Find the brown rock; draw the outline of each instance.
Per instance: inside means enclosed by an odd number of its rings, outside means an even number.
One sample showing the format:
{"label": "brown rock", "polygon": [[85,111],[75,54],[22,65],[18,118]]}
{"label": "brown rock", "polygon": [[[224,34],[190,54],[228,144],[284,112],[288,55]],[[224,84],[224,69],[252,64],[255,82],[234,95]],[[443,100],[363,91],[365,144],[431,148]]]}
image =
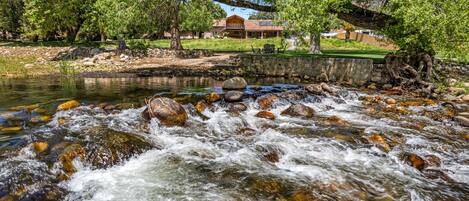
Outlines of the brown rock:
{"label": "brown rock", "polygon": [[257,100],[257,102],[261,109],[266,110],[271,108],[273,104],[279,100],[279,97],[275,95],[271,94],[269,95],[268,95],[261,97]]}
{"label": "brown rock", "polygon": [[46,142],[34,142],[32,145],[36,153],[41,153],[47,150],[48,146],[48,143]]}
{"label": "brown rock", "polygon": [[333,116],[326,118],[325,124],[329,125],[344,126],[351,126],[349,125],[351,124],[346,121],[336,116]]}
{"label": "brown rock", "polygon": [[80,106],[80,103],[78,101],[74,100],[69,100],[71,101],[68,101],[59,105],[57,109],[59,111],[69,110]]}
{"label": "brown rock", "polygon": [[270,161],[268,162],[274,163],[279,162],[279,156],[275,151],[271,151],[267,153],[264,156],[265,160]]}
{"label": "brown rock", "polygon": [[142,113],[142,116],[147,119],[158,118],[163,125],[168,126],[183,126],[188,118],[188,116],[183,106],[172,99],[162,97],[160,98],[156,98],[152,100],[149,104],[147,109]]}
{"label": "brown rock", "polygon": [[197,102],[197,104],[195,106],[196,110],[200,113],[201,113],[206,110],[207,106],[206,102],[202,100],[202,101]]}
{"label": "brown rock", "polygon": [[304,190],[299,190],[294,192],[289,200],[296,201],[317,201],[317,200],[310,191]]}
{"label": "brown rock", "polygon": [[255,116],[261,118],[269,119],[271,120],[275,120],[275,115],[272,113],[268,111],[262,111],[258,112]]}
{"label": "brown rock", "polygon": [[77,144],[72,144],[68,146],[67,146],[59,157],[58,160],[62,163],[63,169],[67,175],[67,176],[71,176],[76,170],[72,163],[73,161],[76,157],[81,157],[79,158],[84,159],[86,151],[85,150],[81,145]]}
{"label": "brown rock", "polygon": [[237,77],[233,77],[235,78],[232,78],[223,82],[223,84],[222,88],[228,90],[238,90],[245,89],[247,87],[247,83],[243,78]]}
{"label": "brown rock", "polygon": [[320,84],[310,84],[305,86],[306,91],[308,91],[310,93],[317,95],[323,95],[324,93],[323,89]]}
{"label": "brown rock", "polygon": [[406,154],[404,157],[405,162],[409,165],[415,168],[420,171],[422,171],[425,167],[425,161],[419,156],[415,154]]}
{"label": "brown rock", "polygon": [[426,177],[430,179],[441,179],[447,182],[449,182],[451,183],[455,181],[445,173],[440,170],[434,169],[426,169],[422,171],[425,176]]}
{"label": "brown rock", "polygon": [[296,117],[311,118],[314,116],[314,109],[302,104],[294,104],[292,105],[281,113],[281,115],[288,116]]}
{"label": "brown rock", "polygon": [[242,100],[244,93],[240,91],[229,91],[225,93],[224,97],[225,101],[230,102],[237,102]]}
{"label": "brown rock", "polygon": [[383,148],[384,151],[389,152],[391,149],[387,142],[386,141],[381,135],[377,134],[374,134],[369,137],[368,138],[368,139],[370,142],[375,144],[378,145]]}
{"label": "brown rock", "polygon": [[398,102],[396,100],[392,98],[389,98],[384,101],[388,104],[395,104]]}
{"label": "brown rock", "polygon": [[243,103],[231,103],[229,106],[228,111],[231,112],[240,112],[245,111],[247,110],[247,106]]}
{"label": "brown rock", "polygon": [[243,135],[244,136],[251,136],[256,134],[256,131],[254,129],[248,128],[242,128],[238,130],[239,134]]}
{"label": "brown rock", "polygon": [[323,91],[327,92],[331,94],[334,94],[335,93],[333,89],[334,88],[332,88],[328,85],[325,83],[321,83],[320,85]]}
{"label": "brown rock", "polygon": [[223,98],[220,95],[215,92],[213,92],[211,93],[206,96],[206,100],[210,103],[216,102],[221,100]]}

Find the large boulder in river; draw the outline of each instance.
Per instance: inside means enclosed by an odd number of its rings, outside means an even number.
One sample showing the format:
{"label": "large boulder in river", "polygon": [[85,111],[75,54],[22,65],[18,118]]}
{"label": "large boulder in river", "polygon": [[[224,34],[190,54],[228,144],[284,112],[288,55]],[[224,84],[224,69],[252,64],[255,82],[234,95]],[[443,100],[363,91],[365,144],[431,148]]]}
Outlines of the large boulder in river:
{"label": "large boulder in river", "polygon": [[152,118],[158,118],[162,124],[166,126],[180,126],[184,125],[188,117],[187,113],[182,105],[171,99],[163,97],[159,97],[161,98],[156,98],[151,101],[148,105],[148,107],[142,114],[143,117],[148,120]]}
{"label": "large boulder in river", "polygon": [[286,116],[299,117],[308,118],[312,118],[314,115],[314,109],[302,104],[294,104],[292,105],[281,113],[281,115]]}
{"label": "large boulder in river", "polygon": [[110,167],[119,163],[135,155],[143,153],[143,152],[152,148],[152,145],[149,143],[142,137],[138,135],[114,130],[104,127],[95,127],[86,132],[89,137],[86,143],[85,148],[88,150],[86,156],[86,160],[93,165],[93,167],[101,168],[105,168]]}
{"label": "large boulder in river", "polygon": [[243,78],[237,77],[233,77],[235,78],[232,78],[223,82],[223,84],[222,88],[228,90],[238,90],[245,89],[247,87],[247,83]]}
{"label": "large boulder in river", "polygon": [[242,100],[244,93],[240,91],[227,91],[229,92],[225,93],[224,97],[225,101],[230,102],[237,102]]}

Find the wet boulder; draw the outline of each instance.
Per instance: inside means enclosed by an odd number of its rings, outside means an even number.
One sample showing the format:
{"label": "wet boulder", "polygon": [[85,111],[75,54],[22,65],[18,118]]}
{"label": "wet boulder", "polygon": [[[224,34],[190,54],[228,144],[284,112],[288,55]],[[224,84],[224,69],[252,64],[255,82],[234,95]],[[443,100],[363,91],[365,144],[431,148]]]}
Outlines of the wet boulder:
{"label": "wet boulder", "polygon": [[237,77],[233,77],[235,78],[232,78],[223,82],[223,84],[222,88],[226,90],[241,90],[246,88],[247,87],[247,83],[243,78]]}
{"label": "wet boulder", "polygon": [[440,167],[441,163],[441,159],[437,156],[433,155],[427,155],[423,158],[425,158],[425,162],[426,166],[431,167]]}
{"label": "wet boulder", "polygon": [[273,120],[275,120],[275,115],[272,113],[268,111],[262,111],[258,112],[255,116],[261,118]]}
{"label": "wet boulder", "polygon": [[202,100],[202,101],[197,102],[195,106],[195,107],[197,111],[197,112],[201,113],[205,111],[206,110],[208,106],[206,102],[207,101]]}
{"label": "wet boulder", "polygon": [[36,153],[38,153],[38,154],[43,152],[47,150],[48,146],[48,143],[46,142],[35,142],[31,144],[33,145],[32,146]]}
{"label": "wet boulder", "polygon": [[392,149],[386,141],[384,137],[378,134],[374,134],[368,137],[369,142],[377,145],[381,147],[385,152],[388,152]]}
{"label": "wet boulder", "polygon": [[279,95],[279,96],[287,100],[292,101],[298,101],[303,99],[307,96],[306,95],[304,92],[298,91],[286,91],[288,92],[284,92],[280,94]]}
{"label": "wet boulder", "polygon": [[323,95],[324,93],[324,92],[320,84],[310,84],[305,86],[306,91],[315,95]]}
{"label": "wet boulder", "polygon": [[220,95],[215,92],[213,92],[211,93],[206,96],[206,100],[210,103],[216,102],[221,100],[222,99]]}
{"label": "wet boulder", "polygon": [[409,153],[404,155],[404,159],[405,163],[415,168],[420,171],[422,171],[425,167],[426,165],[424,159],[417,155],[415,154]]}
{"label": "wet boulder", "polygon": [[105,168],[110,167],[119,163],[135,155],[143,153],[143,152],[152,148],[152,145],[146,141],[143,137],[137,135],[124,132],[116,131],[108,128],[102,127],[96,127],[98,128],[93,128],[86,132],[86,135],[89,136],[85,146],[87,152],[85,160],[93,165],[93,167],[100,168]]}
{"label": "wet boulder", "polygon": [[71,101],[68,101],[59,105],[57,108],[58,111],[63,111],[72,109],[80,106],[80,103],[78,101],[74,100],[69,100]]}
{"label": "wet boulder", "polygon": [[162,124],[166,126],[183,126],[187,120],[188,116],[183,106],[175,101],[168,98],[161,97],[157,98],[151,100],[146,109],[142,114],[143,117],[148,120],[152,118],[158,118]]}
{"label": "wet boulder", "polygon": [[292,105],[281,113],[281,115],[285,116],[298,117],[307,118],[311,118],[313,117],[315,112],[314,109],[303,104],[294,104]]}
{"label": "wet boulder", "polygon": [[246,105],[243,103],[231,103],[230,105],[229,103],[228,110],[230,112],[236,112],[234,113],[239,112],[246,111],[248,109]]}
{"label": "wet boulder", "polygon": [[62,153],[58,156],[58,160],[62,166],[62,168],[66,175],[62,176],[66,178],[69,177],[74,173],[76,172],[76,169],[73,164],[73,160],[78,157],[83,160],[85,156],[86,152],[85,148],[79,144],[69,144],[63,149]]}
{"label": "wet boulder", "polygon": [[273,94],[269,94],[261,97],[257,99],[257,102],[260,108],[264,110],[269,109],[271,108],[273,104],[279,101],[279,97]]}
{"label": "wet boulder", "polygon": [[237,102],[242,100],[244,93],[240,91],[229,91],[225,93],[224,97],[225,101],[230,102]]}

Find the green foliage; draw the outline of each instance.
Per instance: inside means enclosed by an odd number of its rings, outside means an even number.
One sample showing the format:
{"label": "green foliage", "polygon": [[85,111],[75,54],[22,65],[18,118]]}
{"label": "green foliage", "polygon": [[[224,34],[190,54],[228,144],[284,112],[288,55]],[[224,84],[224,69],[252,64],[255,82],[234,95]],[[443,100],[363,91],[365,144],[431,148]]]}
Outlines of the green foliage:
{"label": "green foliage", "polygon": [[254,13],[249,16],[249,20],[273,20],[278,18],[277,13],[271,12],[263,12],[259,11]]}
{"label": "green foliage", "polygon": [[221,7],[219,4],[215,4],[210,0],[190,0],[183,4],[180,12],[181,26],[181,31],[198,32],[202,32],[209,31],[212,27],[214,18],[215,19],[225,18],[227,14]]}
{"label": "green foliage", "polygon": [[389,6],[384,10],[396,18],[401,22],[396,26],[391,26],[383,31],[390,38],[402,49],[409,51],[423,51],[428,52],[434,55],[436,50],[447,57],[456,57],[463,58],[469,54],[469,0],[453,0],[449,1],[445,0],[391,0]]}
{"label": "green foliage", "polygon": [[1,1],[0,2],[0,31],[8,32],[10,34],[15,38],[18,34],[19,35],[21,24],[21,20],[24,10],[24,5],[23,0],[3,0]]}
{"label": "green foliage", "polygon": [[75,70],[73,66],[70,65],[70,62],[66,61],[61,61],[58,66],[59,66],[59,72],[63,75],[68,75],[66,76],[73,75],[75,74]]}
{"label": "green foliage", "polygon": [[88,12],[90,12],[95,1],[96,0],[58,0],[60,1],[52,0],[24,0],[25,6],[25,11],[24,16],[25,22],[23,25],[25,36],[41,36],[44,38],[50,38],[65,32],[67,33],[71,40],[73,40],[83,23]]}
{"label": "green foliage", "polygon": [[289,29],[295,31],[299,32],[314,33],[320,33],[329,29],[334,18],[334,16],[326,12],[326,9],[328,5],[328,1],[318,0],[280,0],[276,1],[279,11],[279,15],[281,20],[285,20]]}

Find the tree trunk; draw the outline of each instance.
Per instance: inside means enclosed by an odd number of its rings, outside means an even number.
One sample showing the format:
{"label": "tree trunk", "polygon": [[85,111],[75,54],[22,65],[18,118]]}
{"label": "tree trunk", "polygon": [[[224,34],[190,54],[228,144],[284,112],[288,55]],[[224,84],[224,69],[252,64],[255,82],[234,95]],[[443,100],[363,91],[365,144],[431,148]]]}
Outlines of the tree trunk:
{"label": "tree trunk", "polygon": [[125,41],[123,37],[119,36],[118,37],[118,43],[119,41],[118,48],[118,52],[122,52],[126,50],[127,48],[126,42]]}
{"label": "tree trunk", "polygon": [[347,30],[345,34],[345,41],[348,42],[350,41],[350,35],[351,35],[350,31]]}
{"label": "tree trunk", "polygon": [[321,54],[320,47],[320,33],[312,33],[310,36],[310,49],[309,53],[314,54]]}
{"label": "tree trunk", "polygon": [[72,28],[67,31],[67,35],[66,39],[68,43],[72,43],[74,42],[77,35],[77,33],[76,29]]}
{"label": "tree trunk", "polygon": [[174,1],[174,5],[173,6],[174,12],[172,13],[173,17],[171,20],[171,25],[170,30],[171,36],[170,49],[177,50],[181,50],[184,48],[183,47],[181,43],[179,25],[179,12],[180,2],[178,1]]}
{"label": "tree trunk", "polygon": [[101,42],[105,42],[107,38],[106,39],[106,34],[104,32],[100,32],[100,40]]}

